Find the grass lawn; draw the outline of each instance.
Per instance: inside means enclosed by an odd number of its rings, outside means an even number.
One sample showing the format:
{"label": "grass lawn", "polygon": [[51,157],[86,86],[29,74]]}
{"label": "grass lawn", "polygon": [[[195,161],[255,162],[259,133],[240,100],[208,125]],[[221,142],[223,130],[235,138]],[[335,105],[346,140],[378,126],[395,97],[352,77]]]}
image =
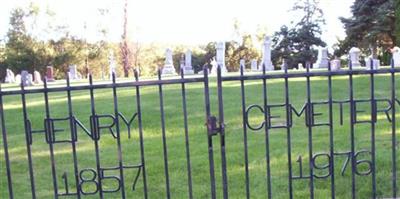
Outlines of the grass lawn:
{"label": "grass lawn", "polygon": [[[187,165],[181,91],[181,85],[163,85],[164,97],[165,121],[171,198],[188,198]],[[240,82],[223,82],[223,93],[225,120],[228,190],[230,198],[245,198],[245,170]],[[158,86],[147,86],[140,89],[141,94],[145,160],[149,198],[166,198],[163,151]],[[186,84],[191,170],[192,174],[194,198],[210,198],[210,185],[207,136],[205,124],[204,88],[202,83]],[[21,100],[21,96],[4,96],[4,109],[15,198],[31,198]],[[377,116],[376,131],[376,165],[377,195],[382,198],[391,196],[391,149],[391,124],[386,118],[385,113],[379,112]],[[273,198],[288,198],[288,179],[287,134],[285,129],[270,129],[270,163]],[[250,198],[267,198],[265,147],[265,129],[257,131],[247,130],[250,189]],[[53,188],[49,147],[45,140],[44,134],[38,133],[33,135],[32,154],[37,198],[53,198]],[[291,147],[293,175],[298,176],[300,172],[298,157],[302,157],[302,175],[309,175],[308,130],[304,123],[304,115],[298,117],[294,116],[291,131]],[[76,188],[74,177],[72,149],[70,143],[54,144],[58,188],[60,192],[65,192],[64,179],[68,179],[69,192],[75,192]],[[350,125],[349,103],[343,105],[343,125],[340,125],[339,104],[333,105],[334,135],[334,152],[339,153],[350,152]],[[140,150],[137,117],[133,123],[130,138],[126,125],[120,120],[121,141],[124,165],[132,165],[140,163]],[[86,133],[79,129],[77,147],[78,171],[91,168],[96,169],[94,143]],[[341,168],[345,164],[346,156],[340,155],[334,157],[335,163],[335,189],[337,198],[351,198],[351,168],[350,163],[341,176]],[[102,130],[99,142],[101,167],[113,167],[118,166],[117,140],[106,130]],[[27,99],[28,116],[34,130],[42,130],[45,116],[44,94],[28,94]],[[91,113],[89,91],[72,91],[73,114],[88,128]],[[118,92],[118,109],[128,120],[136,111],[136,88],[120,88]],[[299,111],[306,101],[306,78],[294,78],[289,80],[290,103]],[[54,118],[64,118],[68,116],[67,96],[66,92],[50,93],[50,115]],[[114,114],[112,89],[95,90],[95,105],[97,114]],[[371,124],[355,124],[355,152],[371,149]],[[329,127],[314,127],[312,137],[314,153],[329,153]],[[133,192],[132,185],[137,169],[124,169],[125,188],[128,198],[143,198],[143,179],[141,175]],[[267,80],[268,90],[268,104],[284,104],[284,81],[280,79]],[[247,107],[254,103],[263,106],[262,81],[247,81],[245,85]],[[313,77],[311,83],[312,101],[326,101],[328,97],[327,88],[327,77]],[[369,76],[354,76],[354,99],[368,99],[370,94]],[[214,149],[217,198],[222,198],[222,186],[219,136],[213,137]],[[334,77],[333,82],[333,100],[348,100],[348,77]],[[376,98],[390,99],[390,75],[375,75]],[[363,176],[356,174],[356,188],[357,198],[371,198],[371,174]],[[7,198],[8,194],[3,143],[1,141],[0,158],[0,198]],[[314,179],[315,198],[330,198],[330,178],[323,179]],[[304,179],[293,180],[294,198],[309,198],[309,179]],[[212,114],[218,116],[218,107],[215,78],[210,78],[210,93]],[[285,108],[272,108],[272,114],[281,117],[272,119],[272,125],[286,124]],[[56,139],[69,139],[69,122],[56,122],[56,127],[65,129],[64,133],[58,131]],[[317,105],[315,110],[324,114],[316,117],[316,122],[328,122],[328,105]],[[357,109],[367,111],[356,116],[361,120],[368,120],[370,116],[370,103],[358,103]],[[261,112],[254,110],[249,113],[249,122],[254,126],[262,122],[264,117]],[[103,190],[113,190],[118,186],[114,178],[103,180]],[[82,186],[86,192],[95,191],[94,182],[85,182]],[[398,187],[400,189],[400,149],[397,145]],[[325,155],[316,159],[316,164],[321,167],[329,161]],[[358,172],[367,172],[369,165],[364,162],[357,166]],[[371,154],[361,152],[357,160],[371,160]],[[121,192],[104,194],[105,198],[120,198]],[[118,169],[104,172],[106,176],[119,175]],[[328,173],[328,169],[316,169],[316,174],[321,176]],[[81,177],[87,180],[94,174],[86,170]],[[378,109],[384,109],[390,105],[386,102],[378,102]],[[110,119],[104,118],[99,121],[103,124],[110,124]],[[400,78],[397,78],[397,93],[400,93]],[[84,198],[99,198],[98,194],[84,196]],[[72,196],[59,198],[76,198]],[[398,141],[400,134],[397,130]]]}

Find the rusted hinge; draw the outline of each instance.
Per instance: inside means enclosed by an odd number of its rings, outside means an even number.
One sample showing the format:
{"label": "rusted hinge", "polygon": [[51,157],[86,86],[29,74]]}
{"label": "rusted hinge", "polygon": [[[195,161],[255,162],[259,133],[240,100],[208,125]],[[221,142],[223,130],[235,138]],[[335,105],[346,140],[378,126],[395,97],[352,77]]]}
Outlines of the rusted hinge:
{"label": "rusted hinge", "polygon": [[217,127],[217,118],[214,116],[209,116],[207,120],[207,127],[209,135],[209,136],[213,136],[218,134],[219,132],[220,134],[223,127]]}

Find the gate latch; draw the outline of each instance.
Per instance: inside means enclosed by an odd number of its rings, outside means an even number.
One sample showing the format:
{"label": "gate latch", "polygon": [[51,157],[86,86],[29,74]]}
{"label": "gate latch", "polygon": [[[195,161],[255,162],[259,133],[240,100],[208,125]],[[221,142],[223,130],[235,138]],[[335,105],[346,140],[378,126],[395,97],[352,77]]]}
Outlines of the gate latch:
{"label": "gate latch", "polygon": [[217,127],[217,118],[214,116],[209,116],[207,120],[207,127],[209,135],[209,136],[213,136],[216,135],[221,132],[221,127]]}

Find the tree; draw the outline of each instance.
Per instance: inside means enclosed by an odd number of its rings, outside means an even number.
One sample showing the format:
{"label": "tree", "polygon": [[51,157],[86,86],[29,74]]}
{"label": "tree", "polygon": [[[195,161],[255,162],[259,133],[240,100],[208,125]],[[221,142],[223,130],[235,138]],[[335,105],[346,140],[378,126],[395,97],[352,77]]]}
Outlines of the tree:
{"label": "tree", "polygon": [[122,60],[123,62],[124,76],[127,77],[129,76],[129,68],[130,68],[129,64],[130,50],[128,45],[127,30],[127,22],[128,18],[127,14],[128,4],[128,0],[125,0],[124,9],[124,22],[122,39],[121,48]]}
{"label": "tree", "polygon": [[[374,57],[378,57],[378,48],[388,48],[392,47],[396,39],[394,32],[395,25],[394,4],[394,0],[355,0],[354,4],[351,7],[352,16],[349,18],[339,18],[344,25],[346,32],[346,39],[342,41],[341,48],[351,48],[352,46],[356,46],[360,48],[364,51],[370,51]],[[346,50],[341,49],[342,52],[346,52]]]}
{"label": "tree", "polygon": [[291,29],[283,25],[280,30],[274,34],[272,39],[273,43],[273,47],[272,56],[275,66],[285,58],[290,68],[297,67],[297,63],[301,63],[304,66],[308,66],[315,61],[318,52],[313,48],[316,46],[326,46],[326,43],[321,40],[321,25],[325,24],[322,10],[319,6],[319,1],[315,0],[298,0],[293,7],[292,12],[300,12],[301,18]]}

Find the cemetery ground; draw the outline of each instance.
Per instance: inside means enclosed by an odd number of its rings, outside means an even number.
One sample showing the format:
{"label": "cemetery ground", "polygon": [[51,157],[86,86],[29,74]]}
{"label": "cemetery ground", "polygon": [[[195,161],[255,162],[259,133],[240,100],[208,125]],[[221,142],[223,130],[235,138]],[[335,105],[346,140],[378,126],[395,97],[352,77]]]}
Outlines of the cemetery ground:
{"label": "cemetery ground", "polygon": [[[182,106],[181,85],[163,85],[169,173],[171,193],[171,198],[188,198],[187,164]],[[245,170],[240,82],[223,82],[223,89],[225,121],[228,190],[230,198],[245,198]],[[163,151],[158,86],[140,87],[142,111],[145,159],[149,198],[166,198]],[[190,156],[194,198],[210,198],[210,183],[207,138],[207,131],[205,125],[204,88],[202,83],[186,84]],[[7,96],[3,99],[15,198],[31,198],[21,101],[21,96]],[[376,127],[376,166],[377,194],[381,197],[391,197],[391,124],[386,118],[385,113],[379,112]],[[285,129],[270,129],[270,146],[272,193],[273,198],[288,198],[288,179],[287,134]],[[248,143],[250,191],[251,198],[266,198],[267,194],[266,181],[265,130],[254,131],[247,129]],[[53,188],[49,148],[43,134],[33,134],[32,153],[37,198],[53,198]],[[291,131],[291,138],[293,175],[299,176],[299,168],[298,155],[302,156],[302,175],[308,175],[308,130],[304,123],[304,114],[300,117],[294,116]],[[74,177],[71,144],[54,144],[58,187],[60,192],[65,192],[65,180],[67,177],[69,192],[75,192],[76,188]],[[338,153],[350,151],[350,117],[348,104],[343,105],[343,126],[339,120],[339,107],[336,103],[333,107],[334,133],[334,151]],[[121,136],[124,164],[132,165],[140,163],[140,153],[137,117],[133,123],[130,139],[126,125],[121,123]],[[341,171],[347,156],[335,156],[335,190],[337,198],[351,198],[351,165],[347,165],[342,176]],[[96,167],[93,141],[79,128],[77,147],[78,171]],[[99,143],[101,165],[107,167],[118,166],[117,142],[107,130],[102,130]],[[91,113],[89,91],[72,91],[72,102],[74,115],[88,128]],[[40,94],[28,94],[27,99],[28,114],[34,129],[43,129],[43,120],[45,116],[44,96]],[[130,118],[136,111],[136,88],[122,88],[118,91],[118,109],[125,117]],[[289,78],[289,87],[290,103],[299,111],[306,101],[306,78]],[[50,105],[50,113],[52,117],[63,118],[68,117],[67,93],[49,93]],[[95,90],[95,106],[98,114],[114,114],[112,90],[108,89]],[[371,124],[355,124],[355,151],[371,150]],[[322,152],[329,153],[329,127],[314,127],[312,136],[314,153]],[[124,169],[125,187],[128,198],[143,198],[143,179],[141,174],[134,191],[132,185],[137,169]],[[284,79],[267,80],[268,104],[284,104]],[[262,80],[246,81],[246,107],[256,103],[263,107]],[[311,77],[311,97],[313,101],[326,101],[328,97],[327,77]],[[354,75],[354,99],[369,99],[370,94],[369,75]],[[375,75],[375,90],[376,98],[390,99],[390,75]],[[348,77],[333,77],[333,100],[348,100]],[[219,137],[213,137],[217,194],[217,198],[222,198],[222,188]],[[357,198],[371,198],[371,174],[364,176],[356,175]],[[315,198],[330,198],[330,177],[323,179],[315,179]],[[0,147],[0,198],[8,197],[3,145]],[[294,198],[309,198],[309,179],[293,180]],[[218,116],[218,105],[215,78],[210,78],[210,91],[212,114]],[[367,112],[357,114],[358,119],[368,120],[370,116],[370,103],[359,103],[356,108]],[[264,116],[261,112],[253,110],[249,115],[249,122],[254,126],[263,121]],[[66,129],[56,134],[58,139],[69,138],[69,122],[59,122],[56,127]],[[272,119],[273,124],[282,124],[286,122],[284,108],[275,108],[273,114],[281,117]],[[328,110],[327,105],[316,106],[317,111],[323,113],[317,120],[325,123],[328,119]],[[103,183],[103,189],[112,190],[118,185],[114,179],[105,179]],[[83,184],[83,188],[87,193],[95,190],[94,184],[89,180]],[[329,162],[327,157],[319,157],[316,163],[322,167]],[[366,163],[357,165],[358,172],[367,172],[369,165]],[[105,198],[120,198],[120,193],[104,193]],[[372,160],[369,153],[361,153],[358,158]],[[315,169],[316,174],[323,175],[328,173],[328,169]],[[400,152],[397,146],[397,170],[400,170]],[[84,179],[91,179],[93,174],[89,172],[82,172]],[[119,170],[105,172],[107,176],[119,175]],[[384,109],[389,105],[383,102],[378,104],[378,109]],[[400,78],[397,77],[397,93],[400,93]],[[98,198],[98,194],[84,196],[84,198]],[[106,124],[111,122],[106,118],[101,120]],[[73,196],[61,198],[76,198]],[[397,130],[398,140],[400,135]]]}

